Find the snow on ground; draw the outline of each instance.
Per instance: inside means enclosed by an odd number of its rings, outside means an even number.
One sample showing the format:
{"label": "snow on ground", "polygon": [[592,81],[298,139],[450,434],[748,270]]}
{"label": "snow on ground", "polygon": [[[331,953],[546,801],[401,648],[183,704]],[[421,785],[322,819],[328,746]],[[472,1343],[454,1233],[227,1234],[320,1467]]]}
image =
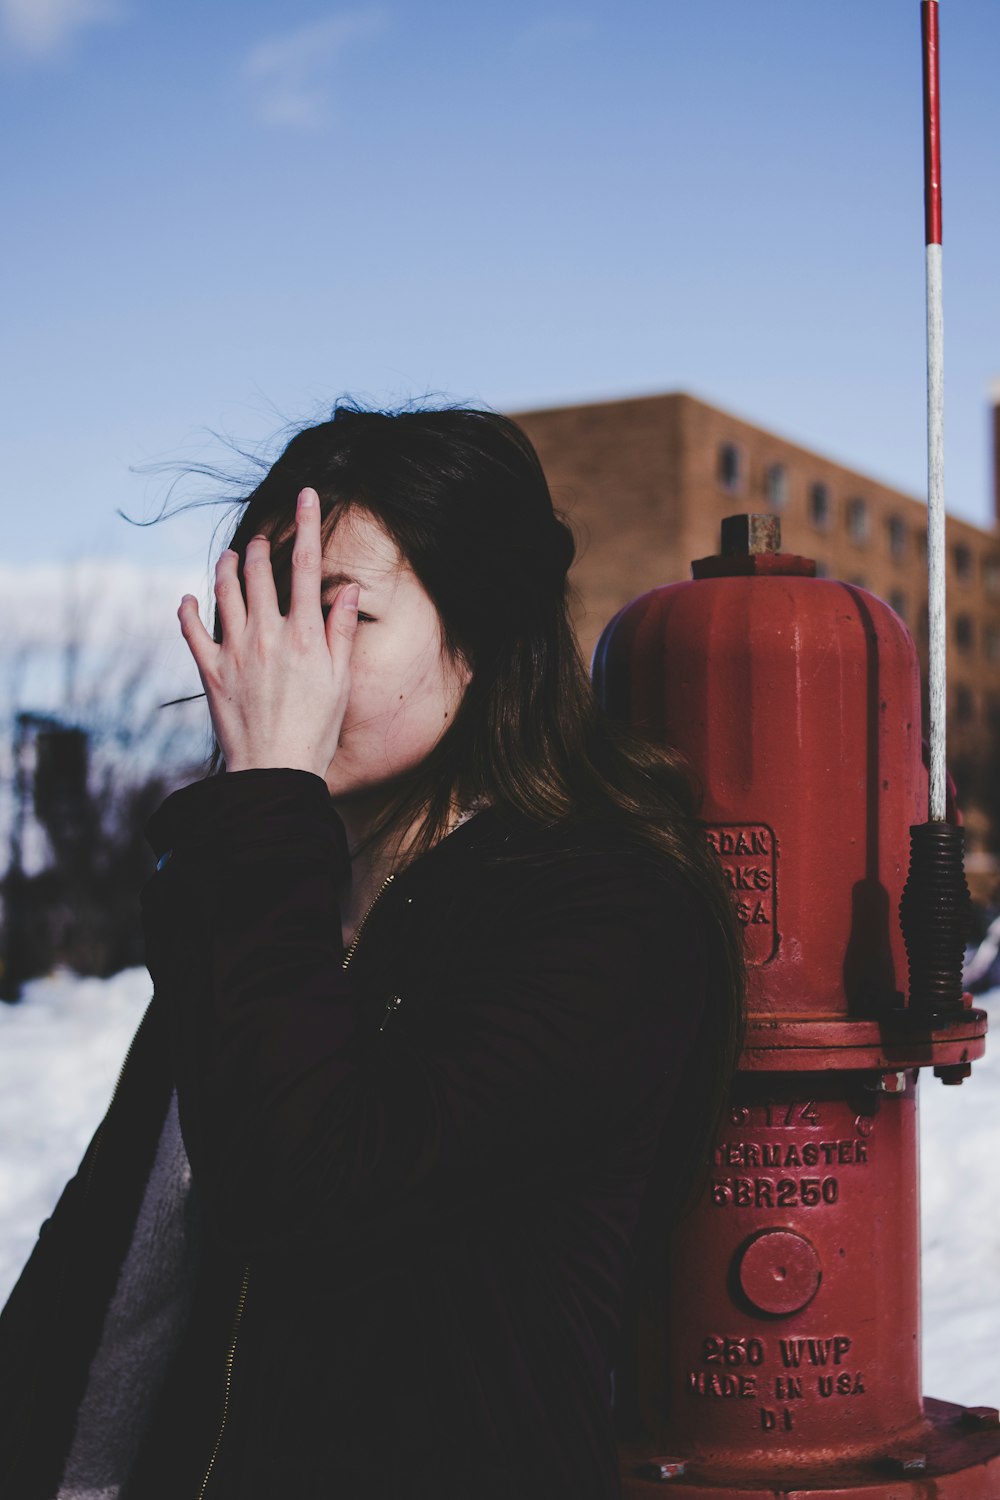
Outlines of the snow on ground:
{"label": "snow on ground", "polygon": [[[20,1005],[0,1005],[0,1307],[9,1293],[47,1215],[76,1167],[105,1111],[129,1043],[153,991],[149,975],[141,966],[104,981],[59,974],[29,983]],[[1000,989],[975,1000],[991,1013],[985,1058],[973,1064],[972,1076],[959,1086],[944,1086],[927,1068],[921,1071],[919,1089],[923,1263],[923,1394],[967,1405],[1000,1405],[1000,1213],[996,1167],[1000,1151]]]}
{"label": "snow on ground", "polygon": [[971,1075],[960,1085],[943,1085],[929,1069],[922,1069],[918,1089],[920,1124],[921,1176],[923,1359],[923,1394],[968,1405],[1000,1406],[1000,1192],[997,1165],[1000,1160],[1000,989],[974,997],[974,1005],[987,1011],[989,1019],[985,1056],[973,1063]]}
{"label": "snow on ground", "polygon": [[73,1175],[106,1109],[128,1046],[153,991],[146,968],[136,967],[106,980],[80,978],[66,971],[25,984],[22,999],[15,1006],[0,1002],[0,1306],[4,1301],[36,1239],[40,1223],[49,1214],[67,1180]]}

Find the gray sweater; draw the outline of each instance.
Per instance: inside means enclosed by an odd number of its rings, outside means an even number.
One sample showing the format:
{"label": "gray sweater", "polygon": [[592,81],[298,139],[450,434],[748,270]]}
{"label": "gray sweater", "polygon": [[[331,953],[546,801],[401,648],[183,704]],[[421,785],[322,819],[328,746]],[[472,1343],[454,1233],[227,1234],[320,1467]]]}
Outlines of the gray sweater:
{"label": "gray sweater", "polygon": [[75,1433],[55,1500],[118,1500],[141,1437],[150,1405],[161,1383],[190,1309],[195,1284],[197,1215],[189,1165],[179,1126],[176,1090],[170,1100],[134,1230],[107,1313],[78,1412]]}

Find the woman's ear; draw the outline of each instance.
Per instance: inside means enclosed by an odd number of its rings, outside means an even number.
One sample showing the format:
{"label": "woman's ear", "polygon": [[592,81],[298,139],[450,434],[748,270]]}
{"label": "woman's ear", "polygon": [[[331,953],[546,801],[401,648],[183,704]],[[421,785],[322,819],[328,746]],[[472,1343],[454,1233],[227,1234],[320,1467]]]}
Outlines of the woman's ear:
{"label": "woman's ear", "polygon": [[473,667],[465,652],[458,648],[450,654],[451,667],[456,680],[463,692],[468,686],[473,676]]}

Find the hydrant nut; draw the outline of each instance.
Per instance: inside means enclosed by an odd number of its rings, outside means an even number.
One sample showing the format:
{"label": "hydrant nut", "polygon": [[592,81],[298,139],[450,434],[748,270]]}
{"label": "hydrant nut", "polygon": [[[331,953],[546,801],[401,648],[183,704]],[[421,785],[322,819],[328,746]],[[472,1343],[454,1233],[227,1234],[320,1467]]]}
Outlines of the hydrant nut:
{"label": "hydrant nut", "polygon": [[955,1085],[960,1084],[971,1075],[972,1065],[967,1063],[948,1064],[940,1065],[934,1068],[934,1075],[947,1085]]}
{"label": "hydrant nut", "polygon": [[899,1450],[901,1451],[886,1456],[885,1463],[892,1472],[900,1474],[917,1473],[925,1472],[927,1465],[927,1455],[918,1450]]}
{"label": "hydrant nut", "polygon": [[987,1406],[975,1406],[962,1409],[959,1421],[963,1428],[975,1430],[980,1430],[1000,1427],[1000,1409]]}
{"label": "hydrant nut", "polygon": [[745,1243],[738,1262],[739,1284],[749,1302],[760,1311],[776,1314],[790,1314],[803,1308],[813,1297],[818,1289],[822,1274],[819,1256],[809,1240],[794,1231],[768,1228]]}
{"label": "hydrant nut", "polygon": [[636,1467],[636,1477],[657,1481],[661,1481],[680,1476],[684,1474],[686,1467],[686,1460],[675,1457],[659,1457],[647,1461]]}

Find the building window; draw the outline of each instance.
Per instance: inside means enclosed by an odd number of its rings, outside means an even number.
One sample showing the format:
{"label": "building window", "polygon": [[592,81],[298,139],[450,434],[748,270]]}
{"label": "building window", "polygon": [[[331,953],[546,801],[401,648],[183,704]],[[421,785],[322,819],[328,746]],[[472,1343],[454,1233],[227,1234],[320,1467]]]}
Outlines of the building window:
{"label": "building window", "polygon": [[984,628],[983,637],[984,654],[991,663],[1000,663],[1000,625],[991,622]]}
{"label": "building window", "polygon": [[971,616],[964,614],[960,614],[955,617],[954,626],[954,638],[957,649],[968,653],[972,648],[973,638],[973,624]]}
{"label": "building window", "polygon": [[809,513],[812,523],[819,529],[826,530],[829,525],[829,514],[830,508],[828,487],[819,481],[810,486],[809,497]]}
{"label": "building window", "polygon": [[956,575],[959,580],[966,582],[971,580],[973,571],[973,562],[972,553],[969,547],[962,543],[954,545],[952,556]]}
{"label": "building window", "polygon": [[901,590],[895,589],[890,592],[888,599],[888,603],[895,613],[905,622],[906,618],[906,594]]}
{"label": "building window", "polygon": [[983,560],[983,585],[988,596],[993,597],[1000,596],[1000,558],[988,557]]}
{"label": "building window", "polygon": [[850,576],[846,581],[851,585],[860,588],[867,589],[868,586],[865,575],[858,574]]}
{"label": "building window", "polygon": [[720,486],[732,492],[740,492],[743,487],[743,468],[741,451],[734,443],[724,442],[719,445],[717,457],[717,479]]}
{"label": "building window", "polygon": [[830,576],[828,564],[819,560],[815,560],[815,576],[818,578],[826,578]]}
{"label": "building window", "polygon": [[992,693],[986,697],[985,718],[990,728],[994,730],[1000,730],[1000,695]]}
{"label": "building window", "polygon": [[780,463],[774,463],[769,466],[765,473],[765,492],[767,500],[770,506],[779,510],[786,506],[788,498],[788,480],[787,471],[784,465]]}
{"label": "building window", "polygon": [[887,523],[890,553],[893,560],[897,562],[901,561],[905,558],[907,550],[907,528],[903,519],[897,515],[889,516]]}
{"label": "building window", "polygon": [[922,527],[918,527],[914,534],[915,545],[919,556],[926,561],[927,553],[927,535],[926,528]]}
{"label": "building window", "polygon": [[847,504],[847,527],[849,536],[853,542],[860,545],[868,542],[870,525],[868,506],[864,499],[858,498],[851,498]]}
{"label": "building window", "polygon": [[964,684],[957,684],[955,692],[955,716],[957,721],[968,723],[974,716],[974,696],[971,688]]}

